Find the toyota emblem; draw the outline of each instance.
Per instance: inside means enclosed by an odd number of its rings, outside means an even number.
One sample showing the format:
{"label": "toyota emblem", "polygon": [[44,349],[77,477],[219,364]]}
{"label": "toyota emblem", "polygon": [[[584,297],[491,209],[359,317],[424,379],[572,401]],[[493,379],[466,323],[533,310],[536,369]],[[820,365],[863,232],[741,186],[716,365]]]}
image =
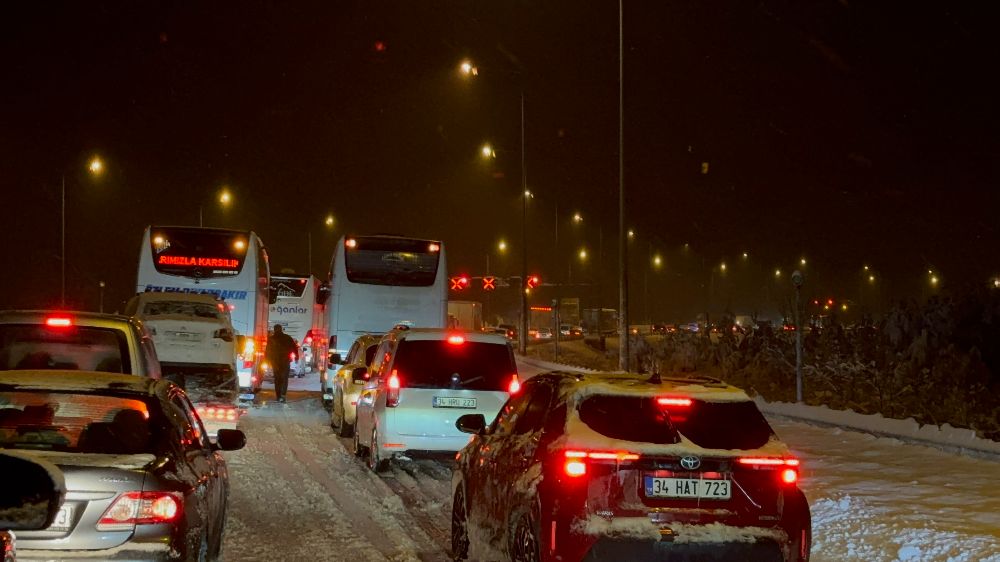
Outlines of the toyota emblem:
{"label": "toyota emblem", "polygon": [[681,467],[687,470],[695,470],[699,468],[701,464],[701,460],[695,456],[685,456],[680,459],[680,463]]}

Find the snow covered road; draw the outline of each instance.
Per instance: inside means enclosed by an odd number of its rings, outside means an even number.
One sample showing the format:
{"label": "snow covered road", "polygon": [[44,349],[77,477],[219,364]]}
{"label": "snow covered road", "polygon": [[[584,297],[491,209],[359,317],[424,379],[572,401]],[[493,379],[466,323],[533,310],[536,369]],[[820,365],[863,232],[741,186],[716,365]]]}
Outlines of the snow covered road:
{"label": "snow covered road", "polygon": [[[349,440],[337,438],[329,428],[314,381],[294,379],[288,406],[270,404],[254,409],[239,422],[249,439],[245,450],[228,454],[231,477],[230,509],[224,552],[225,561],[266,560],[436,561],[448,559],[450,516],[450,462],[421,459],[394,463],[387,474],[376,476],[349,452]],[[775,431],[804,459],[803,487],[811,501],[814,521],[814,561],[879,562],[883,561],[1000,562],[1000,462],[964,457],[884,438],[774,418]],[[530,375],[538,368],[522,365],[522,375]]]}

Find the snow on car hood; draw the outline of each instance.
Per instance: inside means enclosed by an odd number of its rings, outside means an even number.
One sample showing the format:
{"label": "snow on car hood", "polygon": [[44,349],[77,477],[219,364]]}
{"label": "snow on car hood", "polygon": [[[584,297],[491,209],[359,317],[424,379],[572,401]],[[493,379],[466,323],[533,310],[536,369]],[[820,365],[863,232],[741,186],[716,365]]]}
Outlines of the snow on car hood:
{"label": "snow on car hood", "polygon": [[44,461],[54,465],[84,467],[102,467],[127,470],[133,470],[142,469],[156,460],[156,455],[143,453],[139,454],[112,454],[86,453],[40,450],[20,450],[24,457],[38,461]]}

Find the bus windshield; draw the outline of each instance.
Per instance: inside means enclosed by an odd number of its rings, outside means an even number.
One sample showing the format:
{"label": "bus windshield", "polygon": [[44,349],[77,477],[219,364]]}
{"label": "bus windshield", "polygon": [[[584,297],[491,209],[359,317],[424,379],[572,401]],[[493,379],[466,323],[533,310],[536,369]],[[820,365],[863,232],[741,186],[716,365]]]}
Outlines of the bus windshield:
{"label": "bus windshield", "polygon": [[198,278],[223,277],[238,275],[241,271],[246,257],[249,237],[247,233],[199,228],[157,228],[152,231],[150,238],[154,266],[159,273]]}
{"label": "bus windshield", "polygon": [[423,240],[382,237],[360,237],[353,239],[354,247],[348,246],[345,256],[346,275],[350,282],[364,284],[415,287],[428,287],[434,284],[437,276],[440,244]]}

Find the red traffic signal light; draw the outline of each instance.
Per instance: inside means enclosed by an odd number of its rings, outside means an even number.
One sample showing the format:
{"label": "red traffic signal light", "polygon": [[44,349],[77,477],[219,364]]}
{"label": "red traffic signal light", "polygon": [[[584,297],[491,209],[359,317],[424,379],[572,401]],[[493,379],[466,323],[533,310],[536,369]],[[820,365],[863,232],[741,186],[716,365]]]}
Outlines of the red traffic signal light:
{"label": "red traffic signal light", "polygon": [[528,277],[526,285],[528,289],[533,289],[540,284],[540,277],[536,275],[532,275]]}
{"label": "red traffic signal light", "polygon": [[483,277],[482,282],[483,280],[483,291],[492,291],[496,289],[496,282],[495,277],[490,276],[486,277]]}
{"label": "red traffic signal light", "polygon": [[454,277],[450,278],[451,290],[459,291],[468,288],[470,281],[467,276],[463,275],[464,276]]}

